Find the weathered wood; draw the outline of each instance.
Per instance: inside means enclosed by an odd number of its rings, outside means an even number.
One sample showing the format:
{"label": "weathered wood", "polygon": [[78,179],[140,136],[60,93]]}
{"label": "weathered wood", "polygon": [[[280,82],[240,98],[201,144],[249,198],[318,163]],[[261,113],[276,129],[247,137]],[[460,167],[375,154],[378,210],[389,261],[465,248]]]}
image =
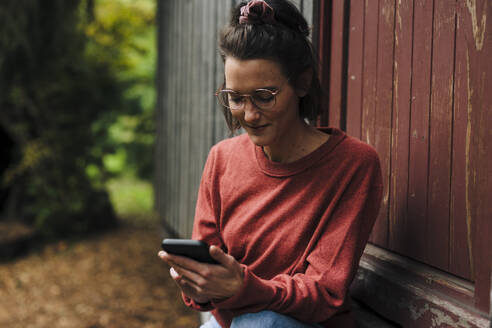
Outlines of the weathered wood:
{"label": "weathered wood", "polygon": [[[356,299],[370,305],[371,308],[390,320],[400,323],[404,327],[451,327],[488,328],[490,324],[487,313],[473,309],[474,298],[473,291],[473,285],[468,282],[399,256],[369,244],[361,261],[359,270],[351,287],[351,295]],[[446,295],[445,299],[442,295]]]}
{"label": "weathered wood", "polygon": [[[189,65],[188,98],[190,114],[189,121],[189,161],[195,160],[195,156],[199,153],[201,144],[199,136],[204,135],[201,129],[203,117],[202,115],[204,103],[201,97],[201,85],[204,80],[202,77],[204,73],[202,46],[204,36],[202,34],[204,30],[202,22],[205,18],[205,11],[206,3],[198,0],[193,0],[191,4],[192,15],[191,34],[190,44],[188,46],[190,51],[189,55],[190,61]],[[188,177],[187,204],[194,204],[196,201],[196,191],[193,187],[200,178],[200,168],[196,165],[190,165],[188,171],[187,179]],[[188,231],[189,236],[191,236],[192,226],[192,220],[188,218],[194,218],[194,206],[187,206],[187,213],[181,219],[184,223],[183,231]]]}
{"label": "weathered wood", "polygon": [[[362,11],[360,2],[350,1],[350,24],[342,33],[339,28],[341,2],[321,2],[320,51],[324,59],[330,58],[329,70],[324,66],[323,76],[330,76],[324,83],[330,88],[329,123],[336,126],[346,119],[348,132],[375,146],[380,155],[386,188],[381,212],[370,239],[373,243],[466,279],[474,284],[474,290],[466,306],[488,312],[490,300],[490,272],[492,220],[492,203],[489,199],[492,194],[492,132],[491,37],[491,28],[486,19],[492,10],[492,6],[488,0],[444,1],[415,0],[411,1],[378,0],[366,2]],[[341,66],[333,67],[334,63],[340,62],[340,34],[349,32],[348,47],[348,68],[346,77]],[[347,83],[347,112],[335,107],[345,100],[337,98],[343,88],[344,77]],[[428,315],[420,326],[430,323],[432,310]],[[444,295],[460,298],[444,288]],[[364,25],[362,31],[357,29],[358,24]],[[357,81],[357,74],[361,74],[361,82]]]}
{"label": "weathered wood", "polygon": [[[453,147],[452,166],[451,189],[450,235],[450,271],[458,275],[472,281],[471,252],[471,226],[467,216],[466,194],[467,166],[469,162],[467,159],[468,101],[467,91],[468,87],[467,68],[467,52],[463,30],[463,20],[457,18],[456,31],[455,64],[455,72],[453,130]],[[459,18],[462,13],[458,10],[457,15]]]}
{"label": "weathered wood", "polygon": [[429,138],[428,204],[426,233],[428,262],[446,272],[449,268],[449,224],[450,196],[452,121],[452,116],[454,85],[455,7],[444,1],[436,1],[434,11],[432,49],[432,63],[431,94],[429,126],[430,133]]}
{"label": "weathered wood", "polygon": [[398,325],[383,319],[380,315],[363,305],[352,297],[350,301],[352,313],[356,323],[356,327],[361,328],[394,328],[401,327]]}
{"label": "weathered wood", "polygon": [[413,34],[413,1],[399,1],[396,6],[395,35],[394,75],[393,90],[393,109],[391,163],[390,203],[389,226],[389,247],[394,251],[405,254],[409,254],[412,247],[412,236],[408,232],[413,223],[407,212],[408,171],[409,167],[409,144],[410,100],[412,77],[412,56]]}
{"label": "weathered wood", "polygon": [[328,126],[341,128],[342,108],[342,96],[343,74],[342,74],[344,55],[343,51],[344,47],[344,17],[345,11],[344,0],[332,0],[331,25],[331,47],[329,73],[329,93]]}
{"label": "weathered wood", "polygon": [[388,222],[389,194],[391,167],[390,162],[391,132],[391,126],[393,90],[393,69],[394,47],[394,36],[395,4],[395,0],[380,0],[379,7],[378,40],[377,72],[376,81],[376,102],[374,124],[374,128],[375,133],[372,139],[373,145],[379,153],[384,186],[383,193],[383,199],[373,234],[377,244],[383,247],[387,247],[388,243],[388,233],[389,229]]}
{"label": "weathered wood", "polygon": [[[362,130],[361,134],[362,140],[370,144],[374,141],[373,137],[375,133],[374,129],[375,125],[376,97],[376,86],[378,47],[374,46],[378,44],[378,15],[379,9],[378,5],[379,1],[369,0],[365,0],[365,7],[364,36],[363,77],[364,75],[363,84],[362,115],[361,122]],[[378,222],[371,235],[370,242],[377,243],[381,238],[377,230]]]}
{"label": "weathered wood", "polygon": [[349,24],[350,28],[349,33],[348,57],[347,80],[347,96],[346,123],[347,133],[354,137],[361,138],[362,93],[363,87],[363,77],[364,31],[364,2],[360,1],[355,1],[351,3]]}
{"label": "weathered wood", "polygon": [[331,31],[331,2],[325,1],[320,1],[319,5],[318,26],[319,24],[318,35],[318,40],[319,70],[320,80],[322,85],[323,93],[322,106],[323,110],[318,120],[317,125],[321,127],[325,127],[328,126],[328,120],[329,106],[328,93],[330,88],[329,84],[330,82],[329,75],[330,69],[331,47],[330,37]]}
{"label": "weathered wood", "polygon": [[[165,174],[167,164],[166,157],[164,150],[164,137],[165,129],[164,125],[165,113],[165,101],[167,89],[165,75],[169,69],[166,65],[167,61],[167,52],[164,52],[165,46],[168,42],[167,26],[167,22],[159,19],[156,23],[157,29],[157,33],[160,37],[157,40],[157,52],[159,55],[157,58],[156,89],[160,91],[156,100],[156,111],[155,115],[156,123],[156,137],[154,163],[154,179],[153,183],[154,197],[154,210],[158,213],[163,213],[162,200],[165,196],[163,187],[166,183]],[[169,10],[169,2],[157,1],[157,17],[162,17],[165,12]]]}
{"label": "weathered wood", "polygon": [[490,264],[488,260],[492,257],[492,243],[490,238],[492,230],[492,203],[489,198],[492,193],[492,133],[492,92],[492,66],[490,58],[492,54],[491,23],[486,21],[487,16],[492,17],[492,6],[488,0],[458,2],[458,46],[466,47],[467,107],[468,118],[467,127],[466,150],[467,157],[466,168],[466,185],[465,194],[467,213],[467,222],[471,237],[472,266],[475,280],[475,296],[476,306],[480,309],[488,312],[490,305],[489,291],[490,285]]}
{"label": "weathered wood", "polygon": [[[181,117],[181,130],[180,128],[181,148],[183,163],[190,163],[192,159],[191,154],[191,145],[190,134],[193,128],[193,124],[191,111],[193,86],[192,81],[192,74],[193,44],[193,34],[196,21],[192,21],[191,24],[181,26],[181,49],[182,53],[181,58],[181,68],[182,78],[180,79],[182,92],[180,111]],[[180,193],[180,198],[185,200],[181,202],[180,214],[177,218],[177,223],[179,227],[179,231],[186,231],[189,220],[186,218],[193,217],[191,211],[193,207],[189,206],[191,195],[191,188],[190,184],[194,182],[190,180],[191,166],[181,166],[179,170],[180,179],[179,183]],[[184,6],[181,15],[181,21],[188,19],[193,19],[193,13],[194,5],[193,0],[179,1]]]}
{"label": "weathered wood", "polygon": [[[229,134],[227,127],[224,123],[224,118],[220,111],[219,106],[218,109],[215,113],[214,118],[214,138],[213,142],[215,143],[227,137]],[[230,5],[226,5],[222,0],[217,9],[217,21],[216,31],[219,31],[222,27],[228,23],[230,11],[232,6]],[[224,76],[223,63],[221,58],[217,57],[216,63],[216,67],[215,84],[212,93],[215,92],[217,88],[221,86],[224,81]],[[218,41],[218,33],[216,39]]]}
{"label": "weathered wood", "polygon": [[408,204],[408,216],[412,219],[413,223],[407,232],[413,239],[412,246],[408,255],[414,258],[425,262],[428,258],[426,246],[428,237],[425,232],[427,217],[428,152],[429,146],[429,112],[431,77],[432,26],[433,12],[433,2],[424,0],[414,0],[414,37],[412,71],[412,86],[410,130],[410,142]]}

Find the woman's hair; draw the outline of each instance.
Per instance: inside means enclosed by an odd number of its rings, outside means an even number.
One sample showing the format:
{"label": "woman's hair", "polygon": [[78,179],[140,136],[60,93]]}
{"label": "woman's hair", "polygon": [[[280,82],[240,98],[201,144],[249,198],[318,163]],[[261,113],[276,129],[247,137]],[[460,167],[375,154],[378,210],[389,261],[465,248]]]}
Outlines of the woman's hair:
{"label": "woman's hair", "polygon": [[[224,63],[227,57],[233,57],[240,60],[261,59],[271,60],[279,64],[284,75],[289,79],[289,82],[294,88],[299,81],[300,75],[308,70],[312,71],[312,80],[306,95],[300,99],[300,117],[312,121],[319,116],[321,104],[321,86],[318,76],[317,62],[309,36],[310,30],[305,19],[296,7],[287,0],[268,0],[260,1],[242,2],[233,9],[229,24],[223,28],[219,41],[219,50]],[[239,122],[233,118],[229,110],[224,107],[223,112],[231,133],[240,128]]]}

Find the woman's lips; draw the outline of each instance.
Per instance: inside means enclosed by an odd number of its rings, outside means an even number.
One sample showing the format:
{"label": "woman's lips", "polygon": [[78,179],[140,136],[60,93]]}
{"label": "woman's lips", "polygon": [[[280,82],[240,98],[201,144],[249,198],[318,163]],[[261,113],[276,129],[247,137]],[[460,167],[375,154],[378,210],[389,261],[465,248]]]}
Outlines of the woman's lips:
{"label": "woman's lips", "polygon": [[270,125],[266,124],[264,125],[251,126],[249,125],[247,126],[248,128],[256,131],[259,131],[267,127],[268,126]]}

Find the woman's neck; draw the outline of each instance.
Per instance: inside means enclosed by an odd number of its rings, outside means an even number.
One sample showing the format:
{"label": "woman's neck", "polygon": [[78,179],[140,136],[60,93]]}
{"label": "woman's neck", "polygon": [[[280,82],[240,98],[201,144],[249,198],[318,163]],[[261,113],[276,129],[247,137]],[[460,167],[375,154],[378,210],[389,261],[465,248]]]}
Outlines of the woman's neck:
{"label": "woman's neck", "polygon": [[315,150],[329,139],[329,135],[322,132],[302,121],[302,124],[295,129],[289,130],[289,138],[284,139],[282,143],[274,146],[266,146],[262,148],[266,156],[272,161],[280,163],[288,163],[293,162],[309,154]]}

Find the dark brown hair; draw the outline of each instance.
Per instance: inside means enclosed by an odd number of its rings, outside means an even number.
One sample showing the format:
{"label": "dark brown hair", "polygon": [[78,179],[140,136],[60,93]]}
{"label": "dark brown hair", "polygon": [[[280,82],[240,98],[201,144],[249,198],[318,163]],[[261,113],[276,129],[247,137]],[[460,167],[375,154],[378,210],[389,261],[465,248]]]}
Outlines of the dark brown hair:
{"label": "dark brown hair", "polygon": [[[286,0],[267,0],[266,3],[273,9],[275,22],[271,23],[256,22],[243,24],[239,24],[240,9],[249,2],[242,2],[232,10],[230,23],[222,29],[219,41],[219,50],[224,62],[227,57],[234,57],[241,60],[258,59],[266,59],[271,60],[279,64],[284,75],[288,78],[291,85],[295,87],[301,74],[307,70],[312,70],[312,80],[306,96],[300,98],[300,117],[312,121],[316,119],[320,113],[321,99],[321,87],[318,75],[317,62],[309,36],[310,30],[306,21],[295,5]],[[234,119],[227,108],[222,109],[229,128],[232,132],[240,128],[239,122]]]}

